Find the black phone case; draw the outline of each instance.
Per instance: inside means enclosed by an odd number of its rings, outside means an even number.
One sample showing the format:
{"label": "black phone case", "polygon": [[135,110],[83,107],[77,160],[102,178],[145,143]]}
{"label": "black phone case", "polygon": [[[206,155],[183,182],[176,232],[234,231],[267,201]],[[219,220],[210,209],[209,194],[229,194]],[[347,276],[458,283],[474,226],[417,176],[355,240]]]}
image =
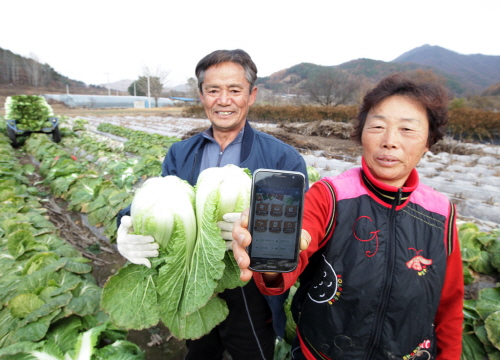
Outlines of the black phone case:
{"label": "black phone case", "polygon": [[[296,172],[262,169],[258,169],[254,174],[252,185],[249,230],[254,240],[247,250],[251,258],[250,269],[259,272],[291,272],[297,267],[299,250],[300,234],[302,222],[305,182],[305,177],[302,173]],[[290,253],[293,249],[293,257],[281,258],[274,256],[255,256],[256,252],[252,246],[266,246],[262,241],[273,241],[272,246],[276,246],[273,252],[278,252],[281,241],[287,239],[293,241],[293,247],[281,245],[282,251]],[[263,240],[261,234],[265,234],[275,240]],[[265,192],[257,192],[256,187],[270,190]],[[297,219],[295,225],[293,219]],[[290,193],[297,194],[299,195],[290,195]],[[298,177],[293,179],[290,177]]]}

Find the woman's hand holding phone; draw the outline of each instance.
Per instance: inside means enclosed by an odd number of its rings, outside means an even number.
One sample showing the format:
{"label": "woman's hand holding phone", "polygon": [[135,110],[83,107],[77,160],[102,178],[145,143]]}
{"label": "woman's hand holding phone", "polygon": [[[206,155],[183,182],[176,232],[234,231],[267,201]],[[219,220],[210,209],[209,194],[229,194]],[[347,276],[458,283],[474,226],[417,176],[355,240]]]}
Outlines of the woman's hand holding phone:
{"label": "woman's hand holding phone", "polygon": [[[246,249],[250,244],[252,240],[250,232],[248,230],[248,223],[249,209],[247,209],[241,213],[241,218],[235,221],[232,232],[233,238],[232,248],[234,257],[241,271],[240,278],[241,280],[246,281],[251,280],[253,272],[248,267],[250,263],[250,258],[246,250]],[[311,235],[305,230],[301,230],[300,249],[302,251],[307,249],[311,241]],[[279,276],[279,273],[265,273],[266,282],[274,280],[271,278]]]}

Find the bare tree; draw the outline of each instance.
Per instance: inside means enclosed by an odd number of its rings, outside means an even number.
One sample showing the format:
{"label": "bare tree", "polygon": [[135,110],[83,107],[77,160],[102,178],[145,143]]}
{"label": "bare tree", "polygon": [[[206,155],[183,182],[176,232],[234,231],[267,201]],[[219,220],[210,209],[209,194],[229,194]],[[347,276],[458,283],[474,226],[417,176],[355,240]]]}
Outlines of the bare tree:
{"label": "bare tree", "polygon": [[6,55],[4,59],[5,74],[6,76],[5,77],[7,81],[13,84],[18,84],[19,76],[18,63],[15,56],[12,52],[8,51],[4,53]]}
{"label": "bare tree", "polygon": [[438,83],[444,86],[446,86],[447,80],[446,78],[440,75],[438,75],[431,70],[429,69],[430,70],[416,69],[418,70],[408,71],[405,74],[408,78],[417,83]]}
{"label": "bare tree", "polygon": [[199,90],[197,80],[194,78],[192,77],[187,79],[187,84],[189,88],[188,92],[188,96],[197,99],[199,95]]}
{"label": "bare tree", "polygon": [[40,86],[41,72],[41,66],[38,58],[35,53],[30,53],[30,59],[27,60],[26,69],[27,76],[28,78],[28,82],[32,85],[36,87]]}
{"label": "bare tree", "polygon": [[46,64],[41,65],[41,69],[40,84],[41,86],[45,86],[49,85],[52,81],[53,77],[53,70],[49,65],[45,63]]}
{"label": "bare tree", "polygon": [[[159,67],[153,72],[149,67],[143,67],[143,76],[140,76],[137,82],[137,88],[147,95],[149,94],[151,96],[155,99],[155,107],[158,107],[158,98],[162,96],[163,90],[168,82],[169,71],[164,70]],[[148,77],[149,79],[149,87],[148,84]]]}
{"label": "bare tree", "polygon": [[305,87],[309,93],[312,100],[324,106],[336,106],[342,104],[347,104],[351,102],[356,101],[358,93],[360,89],[361,83],[358,79],[343,71],[338,69],[325,67],[315,71],[307,81]]}

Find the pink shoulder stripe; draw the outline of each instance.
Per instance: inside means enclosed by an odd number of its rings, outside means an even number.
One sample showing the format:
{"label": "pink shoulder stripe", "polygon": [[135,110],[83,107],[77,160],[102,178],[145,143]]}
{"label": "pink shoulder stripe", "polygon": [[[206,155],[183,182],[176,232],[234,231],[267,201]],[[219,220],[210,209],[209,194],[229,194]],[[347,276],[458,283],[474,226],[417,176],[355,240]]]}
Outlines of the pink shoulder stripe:
{"label": "pink shoulder stripe", "polygon": [[450,202],[446,196],[442,194],[428,186],[424,184],[420,183],[417,188],[413,191],[411,196],[410,201],[421,206],[425,209],[431,212],[437,213],[446,217],[449,213],[450,209]]}
{"label": "pink shoulder stripe", "polygon": [[[368,194],[367,189],[363,186],[361,176],[361,168],[354,168],[334,177],[326,177],[325,179],[332,183],[335,189],[342,189],[342,191],[336,191],[337,200],[349,199]],[[450,210],[449,207],[449,201],[447,197],[428,186],[420,182],[417,187],[411,194],[410,201],[421,206],[427,210],[444,216],[448,216]]]}
{"label": "pink shoulder stripe", "polygon": [[337,201],[354,198],[367,194],[366,188],[362,185],[361,176],[361,168],[355,168],[348,170],[337,176],[333,177],[327,177],[324,179],[328,180],[332,185],[333,183],[335,189],[342,189],[342,191],[336,191]]}

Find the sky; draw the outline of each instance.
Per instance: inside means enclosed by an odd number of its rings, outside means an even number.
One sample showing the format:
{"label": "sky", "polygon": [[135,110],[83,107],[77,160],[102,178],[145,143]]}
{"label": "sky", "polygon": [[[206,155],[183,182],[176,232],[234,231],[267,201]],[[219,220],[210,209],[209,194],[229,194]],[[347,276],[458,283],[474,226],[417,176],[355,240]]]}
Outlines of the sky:
{"label": "sky", "polygon": [[153,73],[157,70],[168,72],[167,85],[172,86],[185,83],[189,77],[194,77],[194,70],[199,60],[213,50],[241,48],[250,54],[258,69],[258,76],[265,76],[303,62],[331,66],[361,58],[390,61],[408,51],[425,44],[436,45],[461,54],[500,55],[498,17],[500,13],[500,0],[455,1],[445,0],[396,1],[316,0],[253,0],[249,1],[223,0],[132,1],[100,0],[73,1],[51,0],[10,0],[3,3],[0,24],[0,47],[26,57],[31,57],[48,64],[62,75],[91,84],[101,84],[125,79],[136,80],[148,67]]}

